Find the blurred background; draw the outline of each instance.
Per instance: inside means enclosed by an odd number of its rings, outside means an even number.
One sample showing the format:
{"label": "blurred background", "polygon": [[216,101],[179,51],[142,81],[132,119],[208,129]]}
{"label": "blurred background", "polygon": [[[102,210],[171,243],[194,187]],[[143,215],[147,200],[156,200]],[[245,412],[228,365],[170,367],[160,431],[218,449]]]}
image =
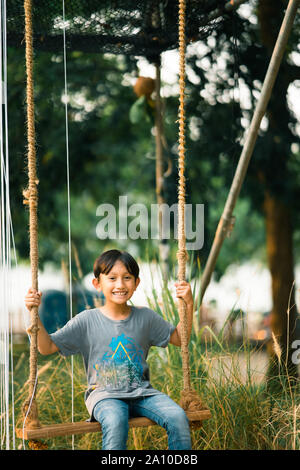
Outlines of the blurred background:
{"label": "blurred background", "polygon": [[[95,295],[91,282],[93,261],[102,251],[112,248],[125,249],[138,259],[141,267],[141,284],[131,301],[136,304],[145,304],[155,288],[159,294],[167,268],[168,287],[173,294],[176,277],[176,240],[167,240],[167,256],[163,257],[159,240],[99,239],[96,230],[98,222],[97,207],[106,202],[118,208],[119,196],[127,195],[129,204],[142,203],[148,208],[156,202],[156,145],[157,127],[155,123],[155,66],[144,57],[123,54],[93,53],[66,49],[68,92],[65,96],[63,44],[56,52],[35,49],[35,95],[39,193],[39,223],[40,289],[44,292],[40,315],[50,332],[62,326],[70,317],[69,290],[65,103],[67,102],[70,167],[73,315],[83,309],[102,304],[104,299]],[[212,281],[207,290],[202,307],[195,312],[195,321],[199,328],[205,324],[218,333],[225,324],[232,343],[241,339],[247,326],[247,338],[257,344],[267,342],[271,335],[272,317],[284,316],[288,308],[295,310],[299,304],[299,187],[300,74],[299,21],[297,17],[259,136],[235,212],[235,228],[221,250]],[[255,107],[287,2],[248,1],[228,21],[199,41],[191,42],[187,48],[186,106],[186,203],[204,204],[204,246],[190,257],[187,270],[196,296],[199,291],[201,276]],[[27,184],[26,166],[25,73],[23,48],[8,47],[8,106],[10,169],[10,199],[16,256],[10,275],[11,300],[10,311],[13,318],[13,330],[21,341],[29,321],[23,299],[30,284],[28,229],[28,210],[23,206],[22,193]],[[177,202],[178,51],[171,50],[162,53],[160,71],[163,126],[163,200],[170,206]],[[148,95],[139,94],[137,88],[138,77],[147,77],[154,87]]]}
{"label": "blurred background", "polygon": [[[193,217],[192,231],[204,233],[203,247],[189,251],[186,276],[191,284],[195,302],[193,328],[189,342],[191,383],[211,411],[211,419],[204,421],[202,429],[192,430],[194,449],[300,449],[300,397],[299,390],[300,336],[299,319],[300,297],[300,50],[299,46],[300,18],[296,17],[234,213],[235,223],[220,252],[201,306],[199,296],[206,262],[245,141],[287,5],[288,0],[187,0],[187,32],[185,108],[186,112],[186,204],[204,205],[204,222]],[[174,284],[177,278],[177,240],[173,228],[169,238],[144,237],[146,222],[138,222],[139,210],[151,214],[152,204],[176,205],[178,176],[178,100],[179,96],[178,9],[172,0],[116,0],[57,2],[33,1],[34,23],[34,88],[38,185],[39,289],[43,294],[39,315],[49,333],[57,330],[80,311],[102,306],[105,300],[92,286],[94,260],[105,250],[116,248],[130,252],[139,263],[141,283],[131,300],[134,305],[147,305],[175,325],[179,320]],[[23,192],[27,187],[26,81],[23,0],[1,1],[0,30],[0,56],[2,112],[0,119],[1,186],[0,195],[0,288],[1,448],[26,448],[24,440],[15,440],[14,422],[23,427],[22,407],[27,395],[29,368],[29,315],[23,301],[31,282],[29,257],[28,208],[23,202]],[[66,358],[59,355],[39,356],[37,398],[42,424],[69,422],[74,409],[76,421],[88,418],[84,398],[86,379],[81,356]],[[150,348],[148,359],[152,385],[179,402],[182,385],[182,359],[179,347]],[[165,449],[167,436],[156,427],[130,430],[129,449]],[[101,446],[98,433],[75,437],[77,449],[95,449]],[[125,196],[132,215],[125,214],[135,236],[122,237],[123,210],[118,203]],[[49,449],[74,448],[73,438],[62,437],[48,441]],[[104,203],[115,211],[116,226],[105,225]],[[68,225],[68,176],[70,203],[70,232]],[[220,7],[223,15],[207,22]],[[221,9],[226,5],[235,10],[229,14]]]}

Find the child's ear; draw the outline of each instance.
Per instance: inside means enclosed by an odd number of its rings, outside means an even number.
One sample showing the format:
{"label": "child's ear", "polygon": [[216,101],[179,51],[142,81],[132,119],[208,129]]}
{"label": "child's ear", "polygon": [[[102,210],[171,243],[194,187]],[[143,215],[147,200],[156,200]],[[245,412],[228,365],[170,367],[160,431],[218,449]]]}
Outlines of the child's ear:
{"label": "child's ear", "polygon": [[135,288],[137,288],[140,282],[140,278],[139,277],[136,279],[136,283]]}
{"label": "child's ear", "polygon": [[97,278],[94,278],[92,281],[92,283],[96,290],[101,290],[101,287],[99,282]]}

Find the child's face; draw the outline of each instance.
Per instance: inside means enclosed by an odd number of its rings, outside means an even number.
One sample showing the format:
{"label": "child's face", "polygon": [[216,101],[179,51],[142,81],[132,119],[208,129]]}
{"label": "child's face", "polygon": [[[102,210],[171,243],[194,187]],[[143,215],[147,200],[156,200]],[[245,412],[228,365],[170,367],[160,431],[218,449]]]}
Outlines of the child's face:
{"label": "child's face", "polygon": [[121,261],[117,261],[108,274],[100,274],[99,280],[95,279],[93,280],[93,284],[96,289],[102,291],[107,301],[119,304],[124,304],[131,298],[139,283],[141,279],[137,279],[131,274],[130,274],[125,266]]}

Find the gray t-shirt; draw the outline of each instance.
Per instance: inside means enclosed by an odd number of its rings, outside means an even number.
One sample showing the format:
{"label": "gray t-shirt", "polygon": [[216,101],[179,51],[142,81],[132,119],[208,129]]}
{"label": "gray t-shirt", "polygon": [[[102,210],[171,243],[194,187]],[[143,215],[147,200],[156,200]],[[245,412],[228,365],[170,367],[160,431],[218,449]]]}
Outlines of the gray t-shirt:
{"label": "gray t-shirt", "polygon": [[101,400],[108,398],[134,398],[162,393],[151,386],[149,368],[146,360],[151,346],[167,347],[175,326],[166,321],[158,314],[149,308],[132,306],[130,314],[125,320],[113,320],[107,317],[97,308],[83,311],[75,316],[62,328],[50,335],[62,355],[67,356],[78,353],[82,354],[87,375],[88,389],[85,395],[85,402],[91,417],[94,406]]}

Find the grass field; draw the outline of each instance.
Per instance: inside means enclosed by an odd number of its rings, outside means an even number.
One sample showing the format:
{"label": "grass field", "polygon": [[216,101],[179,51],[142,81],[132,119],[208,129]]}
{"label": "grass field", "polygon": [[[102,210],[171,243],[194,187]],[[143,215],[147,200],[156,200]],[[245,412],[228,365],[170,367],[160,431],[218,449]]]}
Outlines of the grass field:
{"label": "grass field", "polygon": [[[266,356],[264,352],[254,351],[244,344],[234,351],[227,349],[221,344],[204,344],[193,334],[190,345],[191,378],[194,387],[211,410],[212,418],[206,421],[201,429],[192,431],[193,449],[197,450],[238,449],[244,450],[285,449],[300,449],[299,429],[300,421],[300,399],[299,391],[283,390],[279,396],[268,394],[263,376],[263,369],[266,364]],[[56,354],[52,356],[39,356],[39,376],[37,396],[40,422],[46,424],[71,421],[71,383],[72,371],[71,360]],[[179,401],[182,383],[181,360],[180,349],[171,345],[165,349],[154,348],[150,351],[149,358],[152,385],[170,396],[174,401]],[[25,343],[14,346],[14,367],[15,413],[18,426],[22,426],[21,405],[27,396],[27,392],[25,384],[28,376],[29,346]],[[129,430],[128,449],[138,450],[167,449],[167,434],[162,428],[150,427]],[[81,357],[75,356],[73,360],[74,394],[74,421],[83,420],[88,418],[83,398],[86,385],[85,373]],[[101,434],[94,433],[81,436],[75,436],[72,444],[72,437],[57,438],[47,441],[48,449],[78,449],[82,450],[101,449]],[[27,443],[16,438],[16,449],[28,448]]]}

